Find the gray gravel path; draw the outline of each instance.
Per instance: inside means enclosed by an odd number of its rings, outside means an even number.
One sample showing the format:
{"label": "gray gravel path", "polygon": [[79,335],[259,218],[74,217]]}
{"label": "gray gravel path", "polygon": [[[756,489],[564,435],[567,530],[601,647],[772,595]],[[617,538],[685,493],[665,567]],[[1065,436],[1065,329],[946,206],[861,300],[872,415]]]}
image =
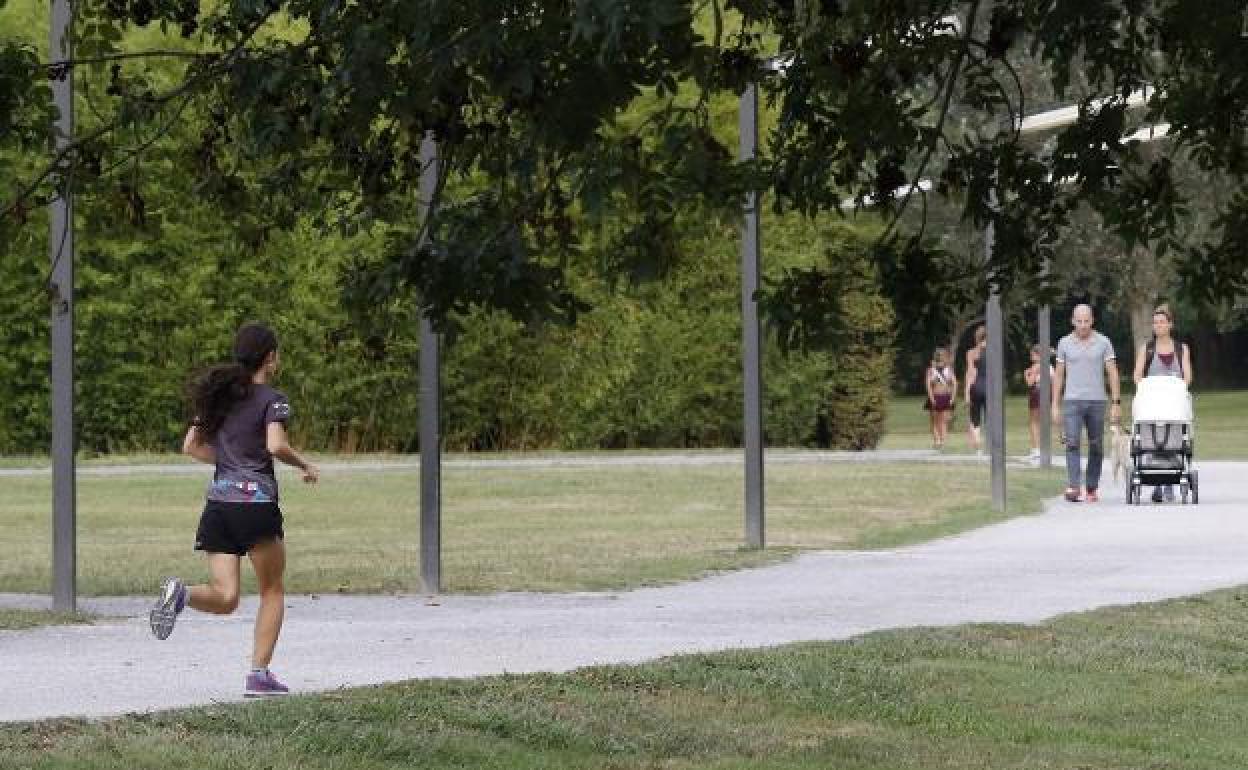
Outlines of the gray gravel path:
{"label": "gray gravel path", "polygon": [[[845,638],[880,629],[993,621],[1033,623],[1064,613],[1109,605],[1150,601],[1248,583],[1248,463],[1202,463],[1202,504],[1126,507],[1119,492],[1097,505],[1052,502],[1045,512],[922,545],[886,551],[809,553],[782,565],[722,575],[690,583],[611,594],[375,597],[292,597],[275,669],[295,690],[307,692],[415,678],[488,675],[504,672],[561,671],[596,663],[641,661],[678,653]],[[0,633],[0,721],[79,715],[98,717],[240,699],[255,602],[246,602],[236,617],[219,618],[188,612],[167,642],[153,641],[145,625],[146,598],[86,600],[84,609],[116,617],[91,625]],[[0,595],[0,606],[31,604],[33,599]]]}
{"label": "gray gravel path", "polygon": [[[674,453],[656,452],[618,453],[538,453],[497,455],[446,455],[441,464],[444,469],[537,468],[580,468],[670,466],[704,466],[742,464],[741,450],[703,450]],[[929,449],[905,449],[857,451],[774,449],[765,451],[765,462],[774,464],[872,463],[988,464],[987,456],[945,453]],[[204,465],[187,460],[178,462],[134,465],[80,465],[75,472],[85,476],[116,476],[162,474],[173,475],[203,475],[206,471]],[[367,472],[416,472],[419,468],[418,458],[371,461],[324,462],[319,465],[322,471],[332,473]],[[0,478],[50,476],[50,467],[23,467],[19,468],[0,468]],[[1026,457],[1010,457],[1010,462],[1016,465],[1025,464]],[[281,466],[282,472],[291,472],[287,467]]]}

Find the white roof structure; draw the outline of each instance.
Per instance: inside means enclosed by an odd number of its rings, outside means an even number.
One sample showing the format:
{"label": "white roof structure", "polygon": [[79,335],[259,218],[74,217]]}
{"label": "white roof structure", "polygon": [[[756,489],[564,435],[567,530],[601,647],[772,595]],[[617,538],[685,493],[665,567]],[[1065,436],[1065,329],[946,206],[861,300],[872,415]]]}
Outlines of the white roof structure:
{"label": "white roof structure", "polygon": [[[1018,123],[1017,129],[1020,134],[1033,133],[1057,129],[1070,125],[1077,121],[1080,109],[1078,105],[1070,105],[1025,117]],[[1167,137],[1171,127],[1169,123],[1161,123],[1141,128],[1123,138],[1124,141],[1152,142]],[[926,178],[900,188],[891,195],[894,199],[906,196],[916,191],[923,192],[931,191],[933,185],[932,180]],[[1126,99],[1126,106],[1130,108],[1145,105],[1156,91],[1151,86],[1134,92]],[[846,199],[839,204],[842,210],[854,209],[859,205],[855,199]],[[877,202],[873,195],[863,199],[863,205],[872,206]],[[1095,108],[1109,103],[1110,99],[1101,99],[1092,103]]]}

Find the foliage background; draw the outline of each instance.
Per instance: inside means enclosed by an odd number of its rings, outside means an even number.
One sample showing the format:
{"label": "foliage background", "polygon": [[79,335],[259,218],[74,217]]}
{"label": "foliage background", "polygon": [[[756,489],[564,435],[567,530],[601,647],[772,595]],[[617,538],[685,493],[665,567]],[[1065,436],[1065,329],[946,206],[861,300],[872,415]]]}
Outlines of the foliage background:
{"label": "foliage background", "polygon": [[[415,447],[417,346],[414,297],[387,295],[364,318],[346,311],[340,297],[356,267],[392,263],[394,239],[407,225],[403,194],[373,196],[400,209],[354,218],[354,230],[331,220],[349,205],[308,178],[266,201],[263,186],[293,170],[263,153],[265,146],[282,147],[282,119],[245,131],[192,100],[172,111],[176,120],[151,131],[168,113],[112,115],[108,92],[126,93],[121,112],[178,82],[176,59],[155,58],[118,67],[76,67],[81,132],[118,120],[117,140],[94,159],[121,165],[82,188],[77,200],[79,434],[84,449],[98,452],[172,447],[184,421],[180,390],[189,370],[219,359],[236,324],[253,317],[272,321],[285,341],[287,370],[283,382],[300,412],[296,438],[313,448],[409,450]],[[619,217],[605,228],[578,230],[572,240],[599,237],[607,248],[569,248],[561,230],[529,264],[538,279],[569,252],[582,254],[586,264],[559,265],[560,278],[587,306],[575,326],[541,325],[468,304],[453,315],[445,365],[446,437],[450,448],[595,447],[733,445],[739,440],[740,384],[736,223],[704,205],[733,180],[697,177],[717,165],[694,152],[660,178],[643,178],[630,199],[605,208]],[[876,444],[889,388],[914,388],[932,345],[960,339],[974,319],[976,301],[938,308],[944,286],[977,287],[982,275],[924,273],[927,263],[878,258],[876,222],[773,213],[765,229],[765,264],[773,285],[800,290],[803,275],[819,278],[806,309],[838,305],[831,333],[814,342],[773,338],[767,348],[768,442],[864,448]],[[0,452],[38,452],[47,445],[46,225],[41,208],[32,208],[0,264]],[[1054,337],[1064,330],[1067,307],[1076,300],[1118,307],[1101,321],[1116,339],[1132,324],[1125,314],[1178,280],[1174,266],[1154,258],[1153,280],[1129,297],[1116,280],[1146,255],[1079,253],[1069,260],[1070,273],[1092,277],[1057,285],[1067,301],[1055,304]],[[642,130],[656,104],[680,91],[676,82],[643,87],[614,126],[638,141],[620,143],[643,156],[662,141]],[[197,42],[160,34],[155,25],[125,26],[125,38],[101,16],[84,29],[84,39],[106,51],[115,45],[193,49]],[[46,39],[45,3],[0,1],[0,30],[6,40],[23,36],[41,50]],[[668,270],[660,283],[605,279],[613,245],[649,254],[648,260],[618,255],[619,264]],[[720,88],[711,98],[712,133],[725,147],[735,144],[735,101]],[[1012,297],[1011,370],[1021,369],[1030,335],[1027,304]],[[489,207],[491,193],[469,175],[448,186],[448,204]],[[23,173],[39,160],[31,144],[7,143],[3,167]],[[1075,252],[1108,231],[1095,220],[1061,246]],[[1244,326],[1243,304],[1218,308],[1218,328],[1228,332]],[[707,200],[684,205],[672,180],[694,177]],[[826,158],[808,152],[799,170],[813,179],[827,176]],[[508,282],[506,259],[473,274],[482,283]],[[278,25],[264,33],[277,41],[304,33]],[[1206,309],[1180,308],[1180,318],[1194,327]],[[783,301],[772,304],[771,322],[802,320],[785,317]],[[965,225],[965,212],[952,211],[946,233]],[[974,123],[975,110],[953,110],[953,119]],[[1052,94],[1032,90],[1028,104],[1045,104]],[[680,27],[687,19],[679,13],[657,25]],[[669,207],[657,229],[649,209]],[[227,154],[231,126],[242,135]],[[539,298],[519,296],[515,305],[540,304]],[[778,198],[801,207],[790,188]],[[763,111],[774,128],[778,104]],[[385,147],[360,161],[388,158]],[[996,15],[980,20],[1001,33]],[[975,258],[974,237],[960,256]]]}
{"label": "foliage background", "polygon": [[[222,128],[190,103],[164,135],[149,140],[151,123],[136,119],[118,144],[147,143],[143,154],[110,177],[83,187],[76,197],[76,363],[79,442],[88,453],[175,448],[186,420],[182,387],[193,369],[221,361],[240,322],[262,318],[275,326],[283,343],[284,371],[278,384],[293,398],[295,439],[312,449],[409,451],[418,448],[418,305],[411,295],[386,298],[363,313],[343,301],[344,288],[358,265],[385,263],[388,231],[382,226],[342,229],[333,221],[334,195],[310,197],[283,228],[251,198],[234,199],[218,186],[247,168],[205,170],[204,143]],[[666,237],[681,257],[662,281],[607,280],[590,258],[569,268],[573,290],[592,308],[571,325],[519,321],[504,313],[473,306],[453,316],[443,356],[444,434],[449,449],[729,446],[739,443],[742,406],[738,222],[693,208]],[[879,438],[892,367],[892,315],[866,251],[878,233],[875,222],[847,223],[768,213],[764,270],[773,277],[793,268],[832,267],[844,276],[843,309],[853,324],[826,344],[782,353],[774,343],[764,347],[769,443],[872,447]],[[46,214],[36,208],[1,264],[0,295],[0,453],[43,452],[49,444],[48,309],[43,289],[48,270]],[[75,69],[79,132],[86,134],[108,117],[99,97],[117,84],[118,71],[95,66]],[[41,3],[0,5],[0,28],[42,50],[46,36],[46,9]],[[177,60],[153,59],[120,69],[127,89],[166,85],[177,76]],[[126,31],[126,48],[194,47],[161,34],[154,26]],[[735,143],[736,99],[717,97],[713,106],[715,133]],[[619,121],[634,124],[659,95],[650,90]],[[457,181],[449,199],[478,193],[470,179]],[[11,151],[4,160],[16,169],[39,161]]]}

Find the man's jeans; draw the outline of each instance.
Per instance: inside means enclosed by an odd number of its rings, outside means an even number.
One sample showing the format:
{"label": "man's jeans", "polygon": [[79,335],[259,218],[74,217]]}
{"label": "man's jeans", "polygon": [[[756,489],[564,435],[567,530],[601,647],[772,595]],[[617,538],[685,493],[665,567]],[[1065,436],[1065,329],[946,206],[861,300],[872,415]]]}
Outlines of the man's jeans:
{"label": "man's jeans", "polygon": [[1103,446],[1105,416],[1107,405],[1107,401],[1065,400],[1062,405],[1066,460],[1069,487],[1080,488],[1081,469],[1080,464],[1080,431],[1086,426],[1089,447],[1087,465],[1087,477],[1086,488],[1094,490],[1098,488],[1102,467],[1104,451]]}

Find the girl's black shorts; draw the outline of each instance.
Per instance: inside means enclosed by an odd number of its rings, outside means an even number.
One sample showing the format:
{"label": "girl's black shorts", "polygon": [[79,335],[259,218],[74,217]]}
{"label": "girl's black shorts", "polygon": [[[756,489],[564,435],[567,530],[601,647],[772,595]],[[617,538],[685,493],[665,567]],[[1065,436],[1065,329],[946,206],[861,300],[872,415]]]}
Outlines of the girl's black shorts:
{"label": "girl's black shorts", "polygon": [[194,549],[211,553],[223,553],[241,556],[249,552],[258,542],[284,538],[282,513],[276,503],[240,503],[207,501],[200,519]]}

